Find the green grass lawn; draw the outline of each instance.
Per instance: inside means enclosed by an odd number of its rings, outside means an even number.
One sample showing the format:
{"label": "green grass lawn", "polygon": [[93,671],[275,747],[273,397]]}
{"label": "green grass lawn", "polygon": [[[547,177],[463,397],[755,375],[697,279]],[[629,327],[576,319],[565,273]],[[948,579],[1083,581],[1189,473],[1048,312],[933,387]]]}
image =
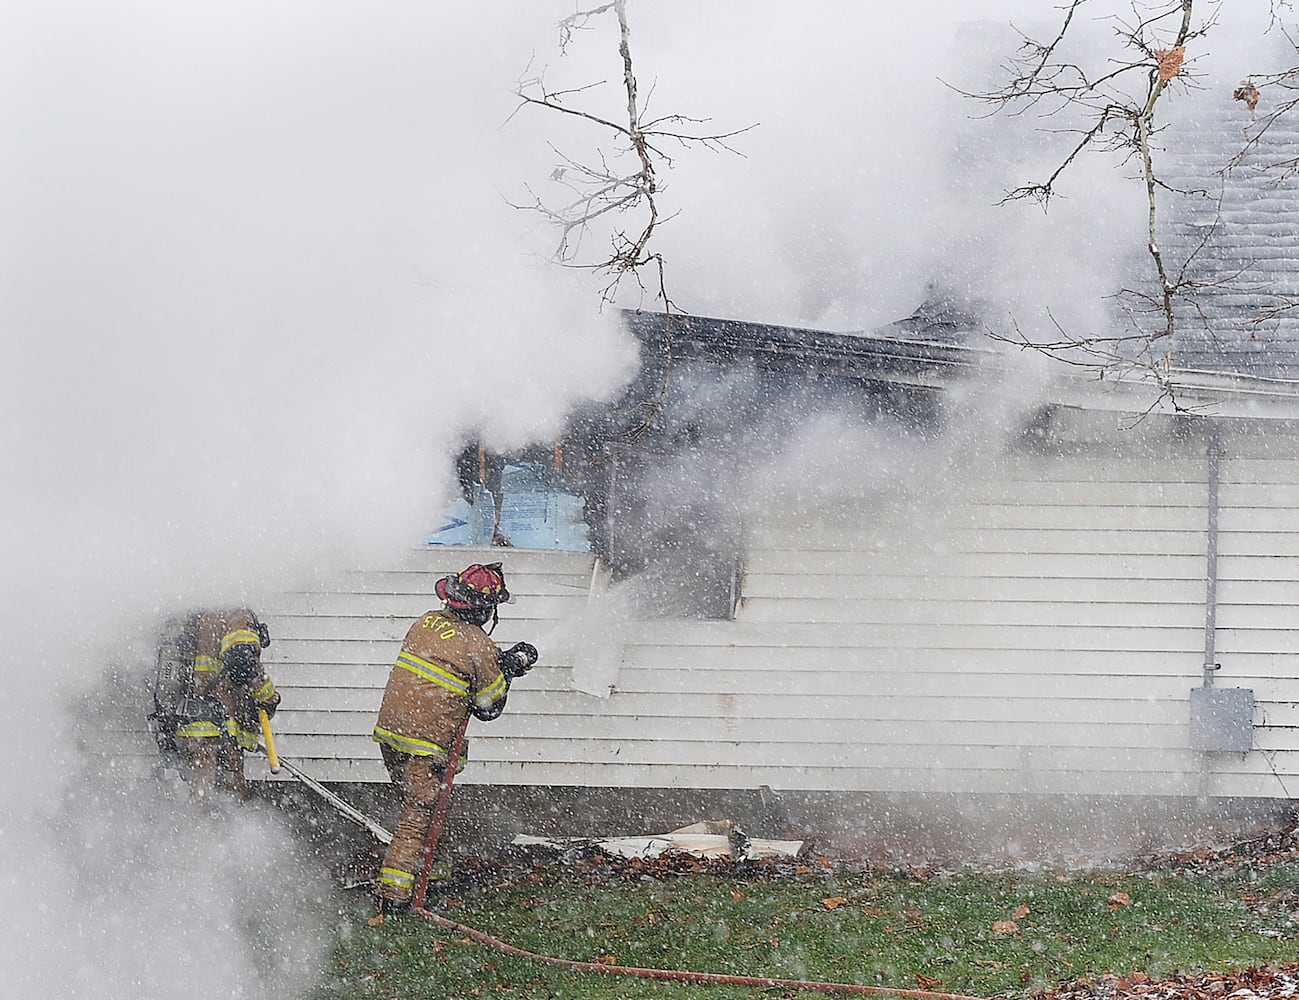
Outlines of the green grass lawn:
{"label": "green grass lawn", "polygon": [[[1299,862],[1209,870],[1166,869],[1124,873],[911,873],[890,871],[768,870],[641,875],[635,871],[522,861],[490,872],[484,886],[430,907],[442,915],[532,952],[589,962],[802,980],[816,980],[1016,998],[1080,978],[1142,971],[1152,975],[1222,969],[1299,959]],[[336,955],[314,1000],[439,1000],[477,996],[512,998],[728,998],[794,995],[789,991],[669,982],[570,971],[503,953],[413,916],[401,916],[371,928],[369,896],[341,892],[343,913]]]}

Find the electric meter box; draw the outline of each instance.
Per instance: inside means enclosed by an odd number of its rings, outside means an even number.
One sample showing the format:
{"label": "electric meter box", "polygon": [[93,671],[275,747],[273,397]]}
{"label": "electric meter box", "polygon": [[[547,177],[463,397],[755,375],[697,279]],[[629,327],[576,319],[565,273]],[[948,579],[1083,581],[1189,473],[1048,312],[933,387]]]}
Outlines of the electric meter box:
{"label": "electric meter box", "polygon": [[1248,752],[1253,746],[1254,693],[1250,688],[1197,687],[1190,690],[1190,744],[1193,749],[1209,752]]}

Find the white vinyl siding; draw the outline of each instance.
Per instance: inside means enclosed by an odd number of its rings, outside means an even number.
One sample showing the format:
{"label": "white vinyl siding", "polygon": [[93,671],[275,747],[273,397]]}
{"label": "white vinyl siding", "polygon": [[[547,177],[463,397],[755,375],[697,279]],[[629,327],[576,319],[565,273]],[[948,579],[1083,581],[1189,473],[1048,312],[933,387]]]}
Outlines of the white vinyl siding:
{"label": "white vinyl siding", "polygon": [[[1180,448],[1177,460],[1160,462],[1091,447],[1069,457],[1018,452],[948,485],[945,510],[929,517],[923,495],[877,518],[864,510],[851,530],[838,532],[810,513],[760,526],[746,582],[746,617],[785,622],[804,636],[811,622],[830,648],[817,658],[829,669],[805,674],[805,685],[839,689],[857,712],[856,748],[825,747],[827,758],[870,759],[858,773],[836,769],[831,787],[896,791],[1186,794],[1195,790],[1200,760],[1187,746],[1187,693],[1201,673],[1205,595],[1206,461]],[[802,730],[820,730],[814,718]]]}
{"label": "white vinyl siding", "polygon": [[[593,558],[587,554],[544,551],[431,547],[404,553],[390,568],[346,574],[330,590],[282,594],[265,611],[274,637],[266,663],[284,697],[275,724],[281,754],[321,781],[388,781],[376,744],[370,738],[388,675],[408,627],[424,613],[441,605],[432,590],[438,578],[476,561],[504,561],[515,604],[503,606],[493,638],[506,646],[525,638],[543,647],[543,662],[510,692],[507,714],[519,710],[525,686],[543,696],[548,688],[566,688],[572,675],[568,665],[546,661],[541,631],[584,607],[590,590]],[[465,780],[486,780],[481,763],[498,759],[511,748],[493,735],[500,722],[473,724],[470,731],[470,756],[477,776],[466,772]]]}
{"label": "white vinyl siding", "polygon": [[281,753],[324,781],[385,781],[378,750],[369,737],[391,663],[409,623],[433,606],[433,580],[472,561],[503,560],[518,603],[503,607],[498,642],[532,641],[541,649],[541,664],[512,688],[506,713],[492,724],[471,724],[471,762],[461,781],[496,784],[906,792],[1295,797],[1299,778],[1299,446],[1288,428],[1257,422],[1225,434],[1221,473],[1216,685],[1254,690],[1256,751],[1205,755],[1189,745],[1189,691],[1203,680],[1209,468],[1201,440],[1163,430],[1094,425],[1056,447],[1020,448],[927,473],[930,485],[896,481],[852,502],[773,499],[749,519],[741,601],[734,621],[632,620],[615,596],[591,596],[594,558],[585,554],[502,549],[420,549],[375,569],[348,574],[327,591],[281,595],[265,609],[275,639],[266,661],[285,698],[276,722]]}
{"label": "white vinyl siding", "polygon": [[1254,753],[1215,755],[1212,793],[1292,799],[1299,795],[1299,438],[1292,434],[1268,433],[1256,427],[1244,429],[1223,439],[1228,458],[1222,466],[1220,553],[1216,643],[1217,685],[1253,689],[1255,699]]}

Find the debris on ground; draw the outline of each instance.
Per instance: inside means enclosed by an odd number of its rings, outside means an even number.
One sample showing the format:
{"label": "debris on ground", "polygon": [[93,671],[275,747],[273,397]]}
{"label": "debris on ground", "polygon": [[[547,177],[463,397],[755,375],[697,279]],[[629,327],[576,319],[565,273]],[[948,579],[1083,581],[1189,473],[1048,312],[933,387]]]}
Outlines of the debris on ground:
{"label": "debris on ground", "polygon": [[643,836],[603,838],[547,838],[521,834],[512,841],[514,847],[545,848],[561,853],[570,853],[576,850],[597,850],[615,857],[646,860],[670,853],[679,853],[705,859],[720,858],[751,861],[772,858],[798,858],[805,848],[805,841],[756,839],[748,837],[740,828],[729,821],[701,821],[663,834]]}
{"label": "debris on ground", "polygon": [[1277,998],[1299,997],[1299,964],[1286,964],[1279,966],[1261,966],[1235,972],[1213,972],[1192,976],[1176,974],[1157,980],[1138,972],[1120,977],[1105,976],[1092,980],[1083,980],[1051,991],[1034,993],[1034,1000],[1273,1000]]}
{"label": "debris on ground", "polygon": [[1192,850],[1161,852],[1142,858],[1142,866],[1148,869],[1165,868],[1177,868],[1201,870],[1217,870],[1238,868],[1247,866],[1264,867],[1299,859],[1299,816],[1294,816],[1282,829],[1269,831],[1258,836],[1220,847],[1203,847]]}
{"label": "debris on ground", "polygon": [[[1232,972],[1209,972],[1191,976],[1178,973],[1157,979],[1140,972],[1082,980],[1033,995],[1035,1000],[1260,1000],[1278,998],[1299,998],[1299,963],[1265,965]],[[1299,860],[1299,819],[1297,815],[1282,828],[1224,846],[1154,853],[1141,859],[1140,867],[1149,870],[1219,871],[1243,868],[1261,868]],[[1268,899],[1260,895],[1242,900],[1253,909],[1280,902],[1293,905],[1299,901],[1274,895]]]}
{"label": "debris on ground", "polygon": [[[593,885],[622,880],[666,879],[695,875],[735,876],[740,871],[746,879],[772,880],[842,869],[845,860],[812,853],[809,841],[766,841],[750,838],[729,822],[708,821],[654,836],[605,838],[549,838],[520,835],[498,855],[456,854],[454,880],[439,895],[447,905],[457,905],[463,892],[540,882],[557,866]],[[1151,976],[1139,971],[1085,978],[1032,994],[1033,1000],[1264,1000],[1299,999],[1299,963],[1283,963],[1230,971]],[[1236,868],[1260,868],[1299,861],[1299,816],[1298,812],[1278,828],[1228,845],[1151,853],[1136,860],[1132,868],[1146,870],[1221,871]],[[1261,893],[1243,898],[1254,909],[1280,904],[1299,915],[1299,893],[1278,889],[1283,895]],[[374,849],[353,860],[346,874],[355,880],[364,879],[379,858]],[[919,878],[944,874],[945,868],[911,866],[904,869]]]}

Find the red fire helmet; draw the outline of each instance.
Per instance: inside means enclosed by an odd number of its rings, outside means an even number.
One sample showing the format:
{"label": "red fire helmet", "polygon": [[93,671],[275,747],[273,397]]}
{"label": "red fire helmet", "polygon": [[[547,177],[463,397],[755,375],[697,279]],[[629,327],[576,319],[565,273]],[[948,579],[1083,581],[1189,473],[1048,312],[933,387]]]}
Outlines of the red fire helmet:
{"label": "red fire helmet", "polygon": [[436,595],[454,609],[489,609],[511,600],[506,586],[501,562],[486,565],[472,564],[459,573],[438,580],[435,586]]}

